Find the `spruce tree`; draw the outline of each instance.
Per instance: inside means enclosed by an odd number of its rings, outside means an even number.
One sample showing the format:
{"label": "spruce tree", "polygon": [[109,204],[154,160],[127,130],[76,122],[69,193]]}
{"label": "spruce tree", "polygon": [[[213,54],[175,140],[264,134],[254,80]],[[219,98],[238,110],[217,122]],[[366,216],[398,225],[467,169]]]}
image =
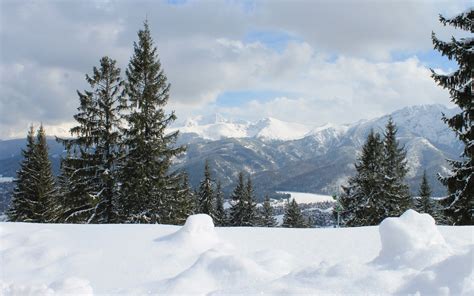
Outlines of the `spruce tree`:
{"label": "spruce tree", "polygon": [[100,61],[100,68],[94,67],[92,76],[86,75],[86,80],[90,86],[90,90],[82,92],[77,91],[80,101],[79,111],[74,117],[78,124],[70,130],[73,139],[59,139],[66,147],[67,155],[62,162],[62,171],[61,182],[65,196],[63,200],[65,211],[65,221],[78,222],[93,222],[104,223],[117,222],[116,198],[117,194],[117,166],[121,153],[122,117],[121,113],[125,106],[124,95],[124,84],[120,76],[120,69],[116,67],[116,61],[104,56]]}
{"label": "spruce tree", "polygon": [[219,180],[217,183],[215,194],[215,217],[216,225],[221,226],[226,226],[227,222],[227,218],[226,213],[224,207],[224,196],[221,187],[221,183]]}
{"label": "spruce tree", "polygon": [[164,73],[151,34],[148,23],[145,21],[143,29],[138,32],[138,43],[134,43],[134,53],[126,71],[126,91],[129,100],[127,117],[128,127],[125,133],[125,144],[127,148],[127,153],[121,168],[120,213],[123,220],[131,222],[159,222],[164,223],[174,215],[172,207],[173,201],[179,190],[179,178],[168,173],[172,158],[182,152],[185,148],[174,145],[179,132],[166,134],[166,129],[176,118],[175,113],[166,114],[164,108],[168,101],[170,86]]}
{"label": "spruce tree", "polygon": [[31,126],[27,136],[27,147],[23,151],[23,159],[21,167],[17,174],[16,185],[12,200],[12,204],[7,214],[10,221],[25,222],[33,222],[40,223],[53,222],[57,214],[57,188],[54,177],[52,173],[51,164],[48,154],[48,147],[46,141],[46,135],[42,124],[37,132],[35,140],[33,127]]}
{"label": "spruce tree", "polygon": [[426,169],[423,174],[423,175],[418,194],[419,194],[419,198],[415,202],[415,210],[421,213],[426,213],[432,216],[438,223],[442,222],[442,218],[439,206],[436,201],[431,198],[431,194],[432,192],[427,178]]}
{"label": "spruce tree", "polygon": [[181,225],[185,223],[186,219],[195,212],[195,198],[193,190],[190,188],[188,176],[186,173],[182,173],[179,175],[182,181],[180,189],[175,199],[174,214],[172,217],[174,219],[168,222],[175,224]]}
{"label": "spruce tree", "polygon": [[260,218],[261,216],[260,222],[260,226],[267,227],[276,227],[277,225],[277,221],[275,217],[274,218],[273,208],[270,203],[270,199],[267,194],[265,198],[262,208]]}
{"label": "spruce tree", "polygon": [[238,176],[238,181],[236,186],[231,196],[232,205],[230,211],[230,215],[229,220],[231,226],[242,226],[246,223],[245,219],[246,207],[246,191],[243,172],[240,172]]}
{"label": "spruce tree", "polygon": [[7,212],[8,220],[15,222],[25,222],[30,221],[33,216],[36,199],[33,186],[34,180],[34,164],[35,142],[34,129],[31,125],[27,135],[26,144],[26,148],[22,150],[23,159],[20,168],[17,172],[15,180],[14,179],[15,184],[10,207]]}
{"label": "spruce tree", "polygon": [[387,215],[386,207],[385,207],[381,185],[384,177],[383,162],[383,143],[379,134],[371,130],[367,137],[366,143],[363,145],[361,154],[355,165],[356,175],[350,178],[348,186],[343,188],[344,192],[339,200],[344,210],[342,213],[342,223],[348,226],[378,225]]}
{"label": "spruce tree", "polygon": [[52,167],[49,155],[45,131],[42,125],[40,125],[37,134],[34,157],[34,181],[32,185],[34,187],[36,198],[35,213],[34,220],[37,222],[54,222],[59,215],[60,208],[58,202],[58,190],[55,178],[52,172]]}
{"label": "spruce tree", "polygon": [[404,213],[408,209],[412,207],[412,199],[409,192],[409,188],[404,179],[408,171],[406,159],[406,151],[404,147],[400,147],[399,141],[396,139],[397,129],[391,117],[390,117],[386,126],[384,135],[383,164],[383,177],[381,186],[383,191],[382,201],[386,210],[386,215],[393,217],[397,217]]}
{"label": "spruce tree", "polygon": [[204,179],[200,182],[198,199],[199,201],[199,207],[198,211],[201,213],[207,214],[215,220],[216,217],[214,205],[215,204],[214,197],[213,181],[211,177],[210,168],[207,159],[205,163],[204,174]]}
{"label": "spruce tree", "polygon": [[247,181],[245,188],[245,212],[243,222],[243,226],[253,226],[257,224],[258,222],[258,217],[257,217],[255,197],[254,191],[252,183],[251,178],[252,177],[248,176]]}
{"label": "spruce tree", "polygon": [[288,201],[284,214],[282,227],[291,228],[303,228],[307,227],[306,222],[301,212],[301,210],[295,199],[293,198],[290,203]]}
{"label": "spruce tree", "polygon": [[[460,113],[450,118],[444,116],[443,119],[465,145],[461,160],[449,160],[452,167],[452,173],[448,176],[439,178],[447,188],[449,194],[444,201],[447,216],[453,221],[454,225],[472,225],[474,221],[474,123],[474,96],[473,75],[474,63],[474,39],[470,36],[462,38],[452,37],[449,42],[440,40],[432,33],[434,48],[449,59],[457,62],[459,69],[450,74],[439,74],[432,70],[432,76],[439,86],[449,90],[451,101],[461,109]],[[446,18],[440,15],[440,21],[444,26],[448,25],[474,34],[474,8],[470,9],[452,18]]]}

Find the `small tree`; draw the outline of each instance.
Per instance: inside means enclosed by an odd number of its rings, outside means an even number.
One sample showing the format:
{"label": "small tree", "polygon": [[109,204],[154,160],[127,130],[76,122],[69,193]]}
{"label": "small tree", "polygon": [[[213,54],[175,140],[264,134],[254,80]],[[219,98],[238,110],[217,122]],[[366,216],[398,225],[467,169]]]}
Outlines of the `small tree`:
{"label": "small tree", "polygon": [[215,194],[215,217],[216,225],[221,226],[225,226],[227,223],[227,218],[226,213],[224,207],[224,196],[221,187],[221,183],[219,180],[217,183]]}
{"label": "small tree", "polygon": [[207,159],[205,163],[204,173],[204,177],[200,184],[199,189],[198,197],[199,203],[199,207],[198,211],[201,213],[207,214],[215,220],[216,215],[214,205],[215,204],[214,200],[214,196],[213,181],[211,177],[210,168]]}
{"label": "small tree", "polygon": [[238,176],[238,181],[236,186],[231,196],[232,204],[230,211],[230,225],[235,226],[242,226],[246,223],[245,219],[246,207],[246,190],[244,182],[244,177],[243,172],[240,172]]}
{"label": "small tree", "polygon": [[307,227],[307,224],[295,199],[294,198],[289,202],[288,202],[286,207],[285,214],[284,214],[282,227],[291,228],[303,228]]}
{"label": "small tree", "polygon": [[195,210],[195,198],[193,190],[190,188],[188,176],[185,172],[180,174],[181,180],[182,178],[181,189],[178,193],[175,199],[174,214],[170,223],[175,224],[182,225],[190,215],[194,214]]}
{"label": "small tree", "polygon": [[[448,188],[448,195],[444,202],[446,209],[446,215],[452,220],[455,225],[470,225],[474,224],[474,130],[474,102],[473,95],[474,89],[473,82],[474,76],[473,72],[474,66],[474,40],[471,36],[459,39],[452,37],[450,42],[445,42],[438,39],[434,33],[432,33],[432,38],[435,49],[439,51],[450,60],[455,60],[459,66],[459,69],[449,75],[439,74],[432,70],[432,76],[437,83],[442,87],[449,90],[451,101],[459,107],[461,112],[450,118],[443,116],[443,119],[464,144],[463,160],[448,160],[452,167],[452,174],[446,177],[440,177],[441,182]],[[462,30],[474,33],[474,9],[472,8],[452,18],[445,18],[440,15],[440,21],[444,26],[449,25]]]}
{"label": "small tree", "polygon": [[423,174],[422,180],[418,194],[419,194],[419,198],[415,202],[415,210],[421,213],[426,213],[432,216],[438,223],[442,223],[444,220],[440,212],[440,208],[437,202],[431,198],[431,189],[427,178],[426,169]]}
{"label": "small tree", "polygon": [[275,217],[274,218],[273,208],[271,205],[269,196],[267,195],[265,198],[263,205],[261,209],[260,220],[260,225],[266,227],[276,227],[277,225],[277,221]]}
{"label": "small tree", "polygon": [[252,183],[251,178],[252,177],[248,176],[247,181],[245,193],[245,209],[244,222],[244,226],[252,226],[256,225],[258,221],[257,222],[258,219],[256,211],[256,205],[254,191]]}

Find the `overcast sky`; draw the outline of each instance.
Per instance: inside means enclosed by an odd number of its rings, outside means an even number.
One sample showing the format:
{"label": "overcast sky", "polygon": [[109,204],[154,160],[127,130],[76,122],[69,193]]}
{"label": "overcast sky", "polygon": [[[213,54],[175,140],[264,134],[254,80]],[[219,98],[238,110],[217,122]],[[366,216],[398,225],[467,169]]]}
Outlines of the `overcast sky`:
{"label": "overcast sky", "polygon": [[470,1],[313,1],[185,1],[10,1],[0,0],[0,139],[23,137],[29,124],[43,122],[50,134],[63,133],[70,125],[78,104],[76,91],[87,87],[84,78],[105,54],[117,60],[120,68],[125,69],[144,19],[148,19],[164,70],[172,86],[170,103],[166,109],[175,111],[180,122],[191,116],[221,113],[228,118],[254,120],[269,116],[283,120],[318,125],[330,122],[338,124],[381,115],[409,105],[438,103],[450,106],[448,94],[434,83],[430,76],[429,67],[448,72],[457,66],[432,49],[431,32],[435,31],[440,37],[447,38],[456,32],[439,24],[438,13],[451,16],[466,9]]}

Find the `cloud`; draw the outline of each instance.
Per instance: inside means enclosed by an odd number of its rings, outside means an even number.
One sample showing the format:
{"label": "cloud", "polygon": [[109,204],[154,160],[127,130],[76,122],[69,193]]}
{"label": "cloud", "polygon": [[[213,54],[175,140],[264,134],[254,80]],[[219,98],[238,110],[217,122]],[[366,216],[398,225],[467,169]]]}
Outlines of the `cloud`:
{"label": "cloud", "polygon": [[[133,50],[132,45],[137,38],[136,33],[145,18],[149,20],[164,69],[172,85],[172,97],[168,109],[175,109],[179,117],[226,108],[216,104],[216,99],[225,92],[253,91],[269,90],[277,94],[274,99],[262,101],[256,96],[252,105],[245,103],[227,111],[240,116],[265,114],[301,120],[336,121],[344,117],[357,119],[383,113],[408,104],[446,102],[448,96],[433,83],[426,68],[413,56],[431,48],[430,34],[432,29],[446,37],[453,32],[438,25],[437,14],[441,12],[452,15],[467,6],[468,2],[395,1],[390,3],[339,1],[186,1],[171,4],[161,1],[2,1],[0,12],[0,139],[24,133],[29,122],[41,122],[52,127],[64,128],[71,120],[78,102],[75,91],[86,87],[84,77],[104,54],[116,59],[121,68],[125,68]],[[343,106],[351,106],[351,116],[340,116]],[[395,52],[402,52],[405,58],[395,61],[392,57]]]}

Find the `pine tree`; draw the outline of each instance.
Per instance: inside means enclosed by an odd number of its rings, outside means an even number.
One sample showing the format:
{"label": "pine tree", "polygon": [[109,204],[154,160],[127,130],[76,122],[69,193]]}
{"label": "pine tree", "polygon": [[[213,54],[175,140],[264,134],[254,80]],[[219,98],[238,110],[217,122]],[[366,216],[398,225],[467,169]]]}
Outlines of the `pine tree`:
{"label": "pine tree", "polygon": [[204,174],[204,178],[200,183],[198,199],[199,199],[199,210],[198,208],[199,213],[207,214],[215,220],[216,217],[214,205],[215,204],[214,197],[213,181],[211,177],[210,168],[207,159],[205,163]]}
{"label": "pine tree", "polygon": [[129,126],[125,133],[125,144],[127,148],[127,153],[121,168],[120,212],[122,220],[132,222],[159,222],[164,223],[174,215],[172,207],[173,201],[179,190],[179,177],[169,174],[171,159],[181,153],[185,148],[174,145],[179,132],[166,134],[166,129],[176,118],[173,112],[169,115],[165,114],[164,106],[168,103],[170,86],[161,66],[148,24],[144,22],[144,28],[138,32],[139,43],[134,43],[134,52],[126,72],[127,81],[126,90],[129,100],[129,109],[126,118]]}
{"label": "pine tree", "polygon": [[241,226],[245,225],[246,199],[246,191],[243,172],[240,172],[238,176],[238,182],[231,196],[232,204],[230,211],[230,215],[229,220],[231,226]]}
{"label": "pine tree", "polygon": [[176,224],[180,225],[184,224],[187,218],[195,212],[195,198],[193,190],[190,188],[188,176],[186,173],[181,173],[179,176],[182,178],[181,188],[175,200],[174,214],[173,217],[174,220],[170,221],[172,224]]}
{"label": "pine tree", "polygon": [[284,214],[282,227],[291,228],[303,228],[307,227],[306,222],[301,212],[301,210],[295,199],[292,199],[292,201],[287,203],[286,209],[285,210],[285,214]]}
{"label": "pine tree", "polygon": [[35,147],[34,129],[31,125],[27,135],[26,148],[22,150],[23,159],[20,168],[17,172],[17,175],[15,181],[15,187],[13,193],[10,207],[7,213],[8,219],[9,221],[20,222],[24,222],[31,221],[31,217],[33,217],[35,201],[36,201],[33,184],[34,180],[34,160],[33,162]]}
{"label": "pine tree", "polygon": [[[451,101],[461,109],[461,112],[450,118],[444,117],[443,119],[465,145],[461,160],[449,160],[452,167],[452,174],[446,177],[440,177],[440,179],[447,188],[449,194],[444,201],[446,208],[446,213],[455,225],[472,225],[474,221],[474,130],[474,99],[473,94],[474,90],[473,81],[474,76],[473,72],[474,66],[474,41],[473,37],[457,38],[452,37],[450,42],[440,41],[433,32],[432,38],[435,49],[441,52],[442,56],[447,56],[449,60],[455,60],[459,66],[459,69],[449,75],[439,74],[432,70],[432,76],[437,83],[442,87],[449,90]],[[449,19],[440,16],[440,21],[444,26],[449,25],[462,30],[474,33],[474,9],[470,8],[465,12]]]}
{"label": "pine tree", "polygon": [[78,222],[93,222],[104,223],[117,222],[117,213],[115,205],[117,193],[117,164],[122,151],[120,144],[122,131],[121,122],[122,118],[121,113],[125,106],[124,95],[124,84],[120,76],[120,69],[116,67],[116,61],[104,56],[100,61],[100,68],[94,67],[92,76],[86,75],[86,80],[90,86],[91,91],[77,92],[80,100],[79,112],[74,117],[79,124],[71,129],[72,139],[58,139],[66,146],[67,156],[62,162],[62,171],[61,182],[65,196],[63,200],[65,209],[65,221]]}
{"label": "pine tree", "polygon": [[277,221],[273,214],[273,208],[270,203],[270,199],[267,194],[265,198],[262,208],[261,213],[260,226],[269,227],[276,227],[277,225]]}
{"label": "pine tree", "polygon": [[33,127],[31,126],[27,136],[27,147],[23,151],[24,158],[20,169],[17,174],[16,185],[12,200],[12,205],[7,214],[10,221],[43,223],[48,222],[52,222],[57,214],[57,188],[51,167],[51,163],[48,156],[48,147],[46,141],[46,135],[42,124],[37,132],[35,140]]}
{"label": "pine tree", "polygon": [[419,194],[419,198],[415,202],[415,210],[421,213],[426,213],[430,215],[439,223],[444,222],[441,215],[439,206],[436,201],[431,198],[431,189],[429,185],[426,173],[426,169],[423,174],[422,180],[418,194]]}
{"label": "pine tree", "polygon": [[221,226],[226,226],[227,222],[227,218],[226,213],[224,207],[224,196],[221,187],[221,183],[219,180],[217,183],[215,194],[215,217],[216,225]]}
{"label": "pine tree", "polygon": [[362,152],[355,165],[356,171],[356,176],[349,178],[349,186],[343,187],[344,193],[339,200],[344,210],[342,214],[343,225],[350,226],[377,225],[387,216],[387,212],[384,203],[382,191],[380,185],[383,179],[383,143],[378,133],[369,132],[366,142],[362,148]]}
{"label": "pine tree", "polygon": [[53,222],[59,214],[58,195],[58,190],[55,178],[52,172],[52,166],[49,157],[48,148],[45,131],[42,125],[40,125],[37,134],[34,157],[34,171],[35,175],[33,184],[31,184],[34,188],[36,197],[35,216],[34,220],[37,222]]}
{"label": "pine tree", "polygon": [[251,178],[252,177],[248,176],[247,181],[245,188],[245,209],[244,213],[243,226],[253,226],[257,224],[258,222],[258,218],[256,214],[256,207],[255,196]]}
{"label": "pine tree", "polygon": [[406,159],[406,150],[401,146],[396,138],[397,129],[391,117],[390,117],[386,126],[384,136],[384,147],[383,172],[384,176],[381,184],[383,191],[382,200],[387,211],[386,215],[393,217],[397,217],[404,213],[408,209],[412,207],[412,199],[409,192],[409,188],[404,179],[408,171]]}

